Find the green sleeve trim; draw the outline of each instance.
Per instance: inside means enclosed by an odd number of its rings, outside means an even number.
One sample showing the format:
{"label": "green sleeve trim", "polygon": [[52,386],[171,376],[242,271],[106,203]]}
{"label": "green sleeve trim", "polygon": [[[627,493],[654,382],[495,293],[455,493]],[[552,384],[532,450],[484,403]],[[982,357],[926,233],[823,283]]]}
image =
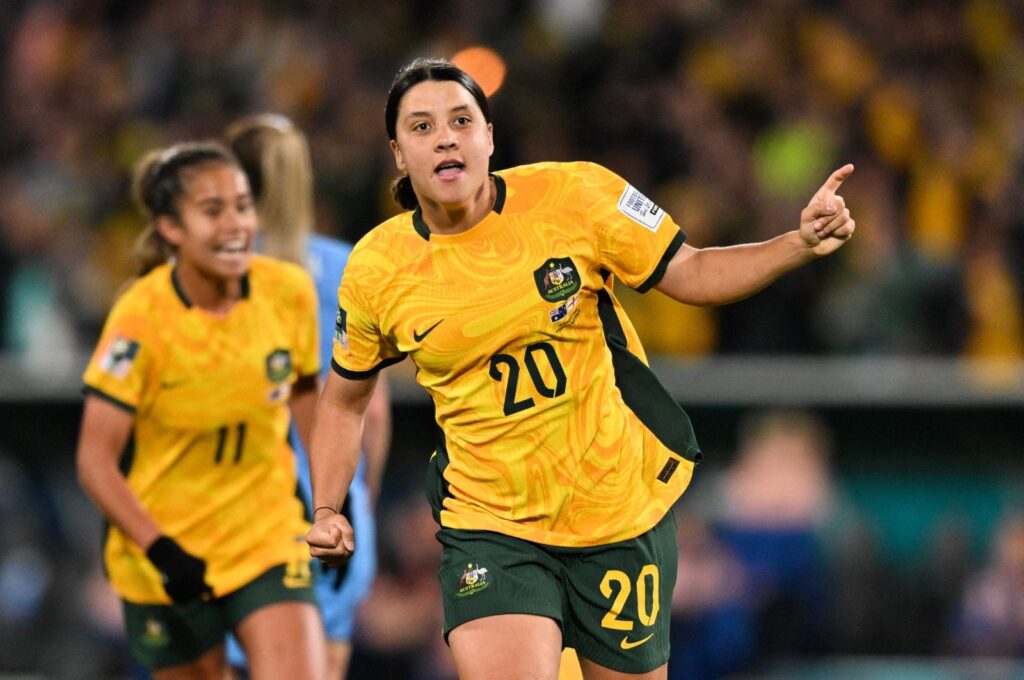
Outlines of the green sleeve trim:
{"label": "green sleeve trim", "polygon": [[340,365],[332,358],[331,363],[331,367],[336,373],[345,378],[355,380],[362,380],[370,378],[374,376],[382,369],[400,362],[406,358],[406,353],[403,353],[396,357],[385,359],[372,368],[364,371],[355,371],[345,368]]}
{"label": "green sleeve trim", "polygon": [[96,388],[89,385],[84,385],[82,389],[82,393],[87,396],[92,395],[100,398],[115,406],[132,414],[136,413],[136,407],[135,407],[112,396]]}
{"label": "green sleeve trim", "polygon": [[666,272],[668,264],[684,243],[686,239],[685,235],[682,231],[678,231],[675,235],[650,276],[639,286],[634,289],[641,293],[645,293],[658,284]]}

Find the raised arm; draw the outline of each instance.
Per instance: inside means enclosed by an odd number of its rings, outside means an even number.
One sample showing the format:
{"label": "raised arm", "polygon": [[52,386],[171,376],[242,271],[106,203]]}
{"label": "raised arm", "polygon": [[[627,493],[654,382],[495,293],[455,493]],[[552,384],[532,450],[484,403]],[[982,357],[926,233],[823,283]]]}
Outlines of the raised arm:
{"label": "raised arm", "polygon": [[358,465],[364,417],[377,381],[376,376],[365,380],[349,380],[332,371],[317,404],[309,450],[314,513],[313,524],[306,538],[311,555],[330,565],[336,565],[348,557],[355,549],[353,530],[347,519],[338,513]]}
{"label": "raised arm", "polygon": [[818,190],[801,213],[799,228],[764,242],[725,247],[697,249],[684,245],[671,260],[664,275],[654,288],[682,303],[698,306],[716,305],[738,301],[757,292],[784,274],[816,258],[832,253],[854,234],[855,224],[842,197],[836,194],[843,181],[853,172],[853,165],[848,164],[834,172]]}

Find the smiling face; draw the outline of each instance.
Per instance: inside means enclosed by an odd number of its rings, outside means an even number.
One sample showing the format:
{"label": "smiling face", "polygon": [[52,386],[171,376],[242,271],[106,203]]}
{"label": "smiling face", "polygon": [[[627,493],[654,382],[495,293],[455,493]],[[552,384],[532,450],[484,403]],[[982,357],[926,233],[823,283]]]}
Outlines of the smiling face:
{"label": "smiling face", "polygon": [[417,197],[425,208],[432,204],[447,210],[463,208],[480,196],[488,181],[489,159],[494,150],[492,128],[470,92],[457,82],[428,80],[415,85],[404,94],[398,110],[395,138],[390,143],[398,169],[408,174]]}
{"label": "smiling face", "polygon": [[239,281],[248,269],[257,223],[257,218],[247,179],[238,167],[220,162],[210,162],[187,171],[182,182],[184,190],[177,203],[177,218],[165,215],[157,219],[156,226],[167,241],[176,248],[179,268],[185,276],[198,276],[203,279],[223,283]]}

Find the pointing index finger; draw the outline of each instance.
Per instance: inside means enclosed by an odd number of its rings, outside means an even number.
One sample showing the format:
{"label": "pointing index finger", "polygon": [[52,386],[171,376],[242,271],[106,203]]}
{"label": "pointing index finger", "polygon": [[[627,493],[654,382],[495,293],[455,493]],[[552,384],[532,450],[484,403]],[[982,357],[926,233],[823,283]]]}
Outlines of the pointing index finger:
{"label": "pointing index finger", "polygon": [[843,166],[832,173],[822,186],[819,192],[830,197],[838,190],[841,185],[852,173],[854,169],[853,164],[848,163]]}

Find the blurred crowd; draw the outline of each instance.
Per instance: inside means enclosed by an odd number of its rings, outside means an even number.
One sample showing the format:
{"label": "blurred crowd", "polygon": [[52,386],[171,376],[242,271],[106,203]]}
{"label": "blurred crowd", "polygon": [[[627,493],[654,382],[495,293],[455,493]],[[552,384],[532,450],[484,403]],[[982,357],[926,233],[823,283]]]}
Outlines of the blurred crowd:
{"label": "blurred crowd", "polygon": [[473,44],[492,46],[508,64],[506,83],[492,98],[496,130],[495,169],[540,160],[596,160],[617,171],[675,215],[696,247],[768,238],[794,226],[800,209],[832,169],[850,160],[858,169],[843,191],[858,223],[858,234],[841,256],[794,273],[748,301],[715,310],[682,308],[657,296],[625,296],[650,351],[691,355],[734,353],[898,354],[1021,358],[1024,354],[1024,202],[1019,191],[1024,169],[1024,5],[991,0],[921,2],[878,0],[695,0],[542,0],[343,2],[324,0],[240,1],[16,0],[0,6],[0,109],[0,347],[45,373],[72,351],[90,347],[113,296],[133,271],[129,253],[141,225],[130,204],[127,188],[131,165],[145,150],[181,139],[214,136],[241,113],[274,110],[294,118],[311,137],[318,181],[319,229],[353,241],[395,210],[386,190],[395,173],[380,115],[393,72],[416,55],[446,55]]}
{"label": "blurred crowd", "polygon": [[[386,190],[395,173],[381,118],[387,88],[397,68],[418,55],[450,55],[471,44],[487,44],[507,61],[507,77],[493,99],[497,169],[540,160],[594,160],[618,172],[673,214],[696,247],[766,239],[795,226],[799,210],[832,169],[849,160],[857,166],[842,192],[858,223],[857,235],[840,254],[790,275],[749,300],[719,309],[684,308],[658,295],[621,294],[650,352],[696,356],[736,353],[863,355],[878,353],[1024,359],[1024,3],[993,0],[619,0],[394,0],[370,3],[323,0],[14,0],[0,5],[0,353],[16,357],[36,375],[65,370],[92,347],[115,293],[134,272],[131,249],[142,225],[127,196],[132,164],[147,150],[182,139],[215,137],[240,114],[276,110],[293,118],[310,137],[317,176],[319,230],[353,241],[396,210]],[[858,515],[831,463],[831,433],[809,413],[758,413],[742,426],[729,465],[709,463],[677,508],[681,569],[673,604],[673,677],[720,678],[790,654],[1024,654],[1024,516],[1009,508],[980,556],[956,522],[939,527],[911,576],[890,571],[870,521]],[[128,677],[118,610],[99,571],[96,517],[65,468],[50,478],[0,454],[0,670],[37,670],[44,652],[48,677]],[[386,487],[381,504],[381,574],[361,616],[351,677],[438,680],[452,675],[440,631],[434,526],[421,492]],[[423,451],[394,451],[396,459],[422,457]]]}

